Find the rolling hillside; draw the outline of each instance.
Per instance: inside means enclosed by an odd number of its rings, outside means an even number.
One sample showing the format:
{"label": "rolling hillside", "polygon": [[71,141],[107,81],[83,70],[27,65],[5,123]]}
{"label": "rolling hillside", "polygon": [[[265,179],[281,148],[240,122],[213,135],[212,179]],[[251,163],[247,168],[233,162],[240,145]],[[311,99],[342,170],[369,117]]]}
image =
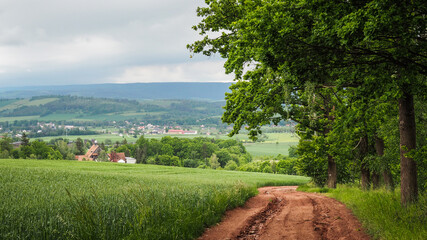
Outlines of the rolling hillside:
{"label": "rolling hillside", "polygon": [[27,99],[0,99],[0,122],[19,120],[49,120],[102,121],[138,120],[150,122],[156,124],[163,124],[173,122],[184,124],[196,124],[196,122],[209,123],[219,123],[221,115],[223,111],[221,107],[225,104],[224,101],[179,100],[131,100],[125,99],[95,98],[71,96],[40,96]]}

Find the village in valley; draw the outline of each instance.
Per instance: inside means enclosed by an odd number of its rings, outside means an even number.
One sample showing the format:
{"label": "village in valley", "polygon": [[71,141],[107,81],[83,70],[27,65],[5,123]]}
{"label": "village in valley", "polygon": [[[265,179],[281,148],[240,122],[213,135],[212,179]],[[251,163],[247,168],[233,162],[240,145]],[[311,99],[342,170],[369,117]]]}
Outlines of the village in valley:
{"label": "village in valley", "polygon": [[[173,126],[164,126],[148,124],[144,124],[144,122],[133,123],[129,121],[117,122],[112,120],[106,128],[99,128],[83,125],[74,125],[49,122],[38,122],[33,126],[25,124],[21,127],[9,128],[5,128],[0,125],[0,139],[8,138],[14,140],[11,144],[15,150],[25,144],[24,138],[31,138],[32,141],[44,141],[46,137],[51,138],[49,145],[55,145],[56,140],[66,140],[69,147],[72,147],[76,142],[75,138],[78,137],[82,139],[83,145],[89,148],[85,154],[81,155],[75,155],[75,159],[79,161],[98,161],[102,149],[96,136],[103,138],[102,147],[116,147],[123,143],[127,144],[127,139],[133,139],[133,143],[141,136],[148,136],[172,135],[185,136],[198,135],[211,136],[211,131],[218,132],[217,127],[191,126],[186,128],[177,125]],[[126,157],[124,152],[113,152],[107,154],[107,161],[121,163],[136,163],[136,159],[131,157]],[[197,127],[198,130],[189,130]]]}
{"label": "village in valley", "polygon": [[[180,150],[174,150],[175,154],[167,150],[171,146],[166,146],[166,150],[157,147],[165,138],[182,139],[199,139],[202,143],[207,139],[212,142],[223,140],[232,140],[247,148],[240,153],[248,153],[254,157],[267,155],[274,156],[281,155],[286,157],[289,147],[296,144],[295,122],[283,122],[279,125],[271,125],[262,129],[266,134],[261,134],[255,142],[250,139],[243,128],[242,133],[231,138],[227,136],[233,127],[223,124],[180,125],[176,124],[157,125],[140,121],[127,120],[123,121],[86,122],[66,121],[29,121],[25,120],[8,123],[0,123],[0,152],[2,158],[47,159],[58,159],[84,161],[125,163],[131,164],[144,162],[144,153],[138,153],[137,143],[141,138],[149,140],[150,148],[143,151],[152,152],[152,157],[146,160],[158,164],[163,164],[156,157],[165,154],[172,157]],[[211,158],[212,152],[198,156],[190,155],[194,152],[189,152],[188,158],[197,159]],[[177,165],[186,165],[192,167],[200,166],[202,162],[194,161],[194,163],[172,163]],[[237,154],[232,151],[225,154],[226,161],[231,160],[228,154]],[[193,151],[201,152],[200,148]],[[182,162],[186,159],[181,157]],[[235,162],[240,161],[235,158]],[[167,161],[167,165],[171,163]]]}
{"label": "village in valley", "polygon": [[[243,144],[249,153],[255,156],[274,155],[286,155],[290,146],[295,145],[298,140],[295,133],[295,122],[288,120],[266,126],[262,129],[263,133],[258,136],[255,143],[249,138],[247,129],[242,128],[239,134],[231,138],[227,135],[233,131],[233,124],[229,125],[221,121],[221,116],[224,111],[225,100],[178,99],[136,100],[50,95],[48,96],[35,96],[25,99],[20,98],[0,99],[0,141],[4,143],[0,150],[0,154],[3,158],[46,159],[61,159],[87,161],[110,161],[117,162],[121,160],[127,163],[135,162],[130,157],[136,158],[139,164],[134,147],[130,147],[142,137],[149,139],[155,145],[165,137],[193,139],[198,138],[207,138],[215,140],[223,140],[232,139]],[[208,84],[203,88],[206,93],[218,85],[222,88],[226,85]],[[200,91],[196,84],[191,85],[185,84],[186,88]],[[106,152],[93,151],[92,145],[98,146]],[[109,156],[113,153],[126,153],[124,156]],[[172,156],[176,154],[166,150],[165,155]],[[157,151],[152,157],[163,154],[163,151]],[[201,164],[196,162],[188,165],[195,167]],[[41,148],[45,150],[36,152],[34,148]],[[132,86],[125,85],[130,92]],[[187,156],[194,159],[195,156]],[[286,135],[280,136],[281,132]],[[99,156],[93,155],[92,151]]]}
{"label": "village in valley", "polygon": [[[108,124],[104,128],[88,126],[86,122],[83,122],[78,125],[73,125],[50,122],[37,122],[34,126],[29,123],[24,123],[20,126],[11,127],[9,123],[5,128],[0,122],[0,134],[7,134],[12,137],[21,138],[24,132],[27,136],[34,137],[39,137],[61,135],[57,133],[63,133],[64,136],[79,135],[108,134],[121,137],[126,136],[152,135],[165,134],[172,134],[194,135],[198,134],[211,135],[212,131],[217,132],[217,127],[205,127],[205,125],[184,127],[177,125],[172,126],[168,125],[162,126],[160,125],[144,124],[144,122],[133,123],[129,121],[120,122],[112,121],[105,124]],[[199,130],[189,130],[196,128]],[[230,129],[230,127],[225,129]]]}

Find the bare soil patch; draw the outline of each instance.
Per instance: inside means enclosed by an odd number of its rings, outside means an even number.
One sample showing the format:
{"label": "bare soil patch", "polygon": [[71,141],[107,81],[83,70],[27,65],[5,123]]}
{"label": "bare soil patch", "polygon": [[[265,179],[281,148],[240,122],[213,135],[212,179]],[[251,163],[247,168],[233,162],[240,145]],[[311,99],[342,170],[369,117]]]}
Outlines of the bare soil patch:
{"label": "bare soil patch", "polygon": [[333,199],[314,193],[296,192],[296,186],[284,186],[282,187],[267,187],[259,188],[259,194],[248,200],[244,206],[227,212],[221,223],[206,230],[202,237],[198,240],[233,240],[237,239],[254,240],[297,239],[351,239],[358,240],[371,238],[364,231],[359,222],[345,205]]}

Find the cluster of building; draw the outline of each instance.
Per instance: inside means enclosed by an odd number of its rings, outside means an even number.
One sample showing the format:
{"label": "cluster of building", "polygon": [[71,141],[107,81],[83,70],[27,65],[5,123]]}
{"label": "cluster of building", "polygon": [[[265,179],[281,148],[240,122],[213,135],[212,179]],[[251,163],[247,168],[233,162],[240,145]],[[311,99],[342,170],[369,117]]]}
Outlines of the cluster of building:
{"label": "cluster of building", "polygon": [[82,126],[66,125],[57,125],[54,123],[39,123],[41,122],[37,123],[37,128],[38,126],[41,130],[46,129],[50,129],[54,130],[59,129],[64,129],[68,130],[79,129],[81,131],[87,130],[86,129],[86,128]]}
{"label": "cluster of building", "polygon": [[170,129],[166,132],[164,133],[167,134],[181,134],[196,135],[197,133],[197,131],[190,131],[180,130]]}
{"label": "cluster of building", "polygon": [[[96,144],[94,144],[86,153],[85,155],[76,155],[75,158],[79,161],[97,161],[102,150],[100,146]],[[108,156],[108,161],[112,162],[123,163],[135,164],[136,163],[136,159],[135,158],[127,157],[126,158],[125,153],[121,153],[111,152]]]}
{"label": "cluster of building", "polygon": [[[128,134],[128,135],[143,134],[153,135],[160,134],[187,134],[194,135],[198,134],[198,131],[194,130],[195,131],[185,130],[180,126],[164,126],[148,124],[144,125],[143,121],[142,123],[141,121],[140,125],[136,124],[133,124],[133,126],[125,130],[121,130],[121,132],[111,132],[111,134],[116,135],[122,136]],[[204,129],[204,126],[202,124],[201,129]],[[123,126],[119,128],[125,128]]]}
{"label": "cluster of building", "polygon": [[0,128],[0,132],[3,133],[9,134],[14,137],[21,138],[24,133],[28,134],[33,133],[42,133],[48,131],[65,129],[63,130],[67,131],[65,132],[77,129],[81,131],[85,131],[86,127],[81,126],[67,125],[58,125],[54,123],[51,122],[47,123],[42,122],[38,122],[36,126],[30,126],[26,129],[11,131],[12,130],[7,131],[7,130],[3,131],[3,127],[1,125]]}
{"label": "cluster of building", "polygon": [[[207,135],[211,135],[211,132],[215,132],[218,130],[214,127],[206,127],[202,125],[197,126],[198,130],[191,130],[179,125],[174,126],[168,125],[154,125],[149,123],[124,121],[119,123],[113,120],[108,127],[117,129],[110,132],[106,127],[101,130],[97,130],[97,132],[121,136],[130,135],[138,136],[139,135],[147,135],[168,134],[172,135],[176,134],[191,135],[203,134]],[[7,131],[0,126],[0,132],[8,134],[14,137],[21,138],[24,132],[28,135],[31,133],[40,134],[44,133],[49,134],[49,132],[59,130],[65,130],[64,135],[66,135],[74,130],[86,131],[88,127],[82,126],[68,125],[51,122],[37,122],[37,124],[32,126],[25,126],[25,129],[18,127],[18,129],[11,130],[7,129]]]}

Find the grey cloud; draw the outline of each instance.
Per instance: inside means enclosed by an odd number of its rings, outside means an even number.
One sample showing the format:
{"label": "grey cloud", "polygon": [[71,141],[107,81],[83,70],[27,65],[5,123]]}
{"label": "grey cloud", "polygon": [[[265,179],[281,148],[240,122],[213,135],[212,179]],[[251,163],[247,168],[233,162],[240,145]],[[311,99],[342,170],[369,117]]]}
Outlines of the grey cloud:
{"label": "grey cloud", "polygon": [[[87,83],[99,83],[103,81],[107,82],[116,77],[124,75],[132,69],[143,69],[151,73],[150,66],[156,66],[153,70],[159,69],[162,64],[169,66],[173,64],[179,65],[188,62],[190,54],[185,46],[200,37],[190,27],[197,24],[196,7],[204,4],[203,0],[117,0],[111,1],[95,0],[4,0],[0,2],[0,61],[0,85],[24,85],[36,79],[37,84],[69,84],[70,79],[83,79]],[[218,69],[218,59],[213,59],[212,69]],[[196,56],[192,61],[205,61],[210,59]],[[191,71],[190,67],[182,67],[186,71]],[[204,62],[203,66],[208,69],[208,64]],[[225,74],[223,79],[230,79]]]}

